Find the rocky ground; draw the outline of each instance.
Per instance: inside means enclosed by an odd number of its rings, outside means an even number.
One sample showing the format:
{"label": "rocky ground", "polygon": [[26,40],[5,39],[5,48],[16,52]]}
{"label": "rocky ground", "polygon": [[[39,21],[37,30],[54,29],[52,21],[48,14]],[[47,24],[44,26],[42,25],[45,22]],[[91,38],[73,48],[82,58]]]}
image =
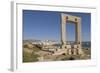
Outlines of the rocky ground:
{"label": "rocky ground", "polygon": [[25,45],[23,47],[23,62],[36,62],[41,61],[39,62],[44,61],[60,61],[73,60],[84,60],[91,59],[91,49],[89,48],[82,48],[83,52],[83,54],[81,55],[68,55],[64,54],[58,55],[52,55],[51,52],[47,51],[43,51],[41,48],[41,46],[34,45],[34,47],[33,47],[30,45],[31,46]]}
{"label": "rocky ground", "polygon": [[73,60],[86,60],[91,59],[91,51],[88,47],[87,49],[81,49],[83,50],[83,54],[81,55],[68,55],[64,54],[60,55],[45,55],[44,57],[44,61],[48,60],[46,61],[50,60],[51,61],[60,61]]}

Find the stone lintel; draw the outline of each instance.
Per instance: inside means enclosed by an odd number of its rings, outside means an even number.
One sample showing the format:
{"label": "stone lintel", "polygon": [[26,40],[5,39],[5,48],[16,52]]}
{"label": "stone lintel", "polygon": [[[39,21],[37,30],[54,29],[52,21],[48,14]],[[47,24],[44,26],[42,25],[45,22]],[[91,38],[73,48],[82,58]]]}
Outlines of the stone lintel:
{"label": "stone lintel", "polygon": [[80,22],[78,21],[82,18],[75,16],[74,16],[67,14],[62,13],[62,15],[65,19],[66,16],[66,21],[75,23]]}

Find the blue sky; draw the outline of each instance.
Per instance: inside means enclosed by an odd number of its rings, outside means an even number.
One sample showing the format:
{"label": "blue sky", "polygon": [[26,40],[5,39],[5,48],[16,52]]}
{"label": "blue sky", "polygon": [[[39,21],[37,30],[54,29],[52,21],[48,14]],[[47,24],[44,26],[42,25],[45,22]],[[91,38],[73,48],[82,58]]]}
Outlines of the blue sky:
{"label": "blue sky", "polygon": [[[89,13],[80,13],[72,12],[74,13],[70,12],[59,12],[51,11],[53,12],[49,11],[41,11],[27,10],[23,10],[23,39],[30,39],[45,40],[56,40],[60,41],[61,35],[60,37],[61,33],[61,13],[64,13],[74,15],[82,18],[82,41],[89,41],[91,40],[90,36],[91,38],[90,34],[91,36],[91,14]],[[75,27],[74,27],[75,25],[71,23],[67,23],[66,28],[67,34],[66,34],[68,42],[69,41],[74,41],[75,39]]]}

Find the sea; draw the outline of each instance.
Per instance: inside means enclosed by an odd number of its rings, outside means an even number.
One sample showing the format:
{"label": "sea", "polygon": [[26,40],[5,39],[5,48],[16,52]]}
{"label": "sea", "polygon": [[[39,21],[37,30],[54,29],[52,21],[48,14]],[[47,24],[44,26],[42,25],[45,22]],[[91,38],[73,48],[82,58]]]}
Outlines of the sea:
{"label": "sea", "polygon": [[[91,42],[82,42],[82,48],[91,48]],[[62,45],[60,44],[54,44],[59,47]],[[72,42],[66,42],[69,43],[75,43],[71,41]]]}
{"label": "sea", "polygon": [[85,48],[91,48],[91,42],[82,42],[82,47]]}

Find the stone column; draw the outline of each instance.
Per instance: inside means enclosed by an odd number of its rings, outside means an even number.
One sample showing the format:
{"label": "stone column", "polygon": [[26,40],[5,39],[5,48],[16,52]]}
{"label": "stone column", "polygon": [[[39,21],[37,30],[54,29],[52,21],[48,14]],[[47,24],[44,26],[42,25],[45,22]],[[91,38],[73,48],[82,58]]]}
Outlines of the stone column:
{"label": "stone column", "polygon": [[77,45],[78,42],[78,26],[76,22],[75,27],[75,41]]}
{"label": "stone column", "polygon": [[77,23],[77,27],[76,31],[77,29],[76,33],[77,37],[76,38],[78,39],[76,39],[78,46],[78,54],[82,54],[82,50],[81,43],[82,43],[81,38],[82,34],[81,36],[81,18],[79,18]]}
{"label": "stone column", "polygon": [[62,49],[65,49],[66,41],[66,15],[65,17],[62,13],[61,16],[61,22],[62,20],[61,25],[61,37]]}

